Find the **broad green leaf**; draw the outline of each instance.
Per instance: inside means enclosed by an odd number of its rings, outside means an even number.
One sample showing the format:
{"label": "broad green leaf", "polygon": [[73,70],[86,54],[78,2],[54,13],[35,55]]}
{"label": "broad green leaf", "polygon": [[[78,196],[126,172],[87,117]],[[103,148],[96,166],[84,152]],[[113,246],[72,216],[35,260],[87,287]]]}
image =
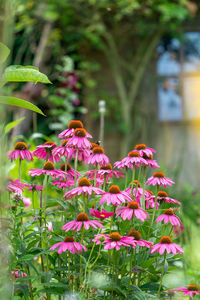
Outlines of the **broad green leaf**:
{"label": "broad green leaf", "polygon": [[13,97],[5,96],[0,96],[0,103],[2,104],[6,104],[15,106],[20,107],[31,110],[38,113],[43,115],[45,116],[43,112],[36,106],[30,102],[26,101],[25,100]]}
{"label": "broad green leaf", "polygon": [[4,62],[7,58],[10,52],[9,48],[4,44],[0,42],[0,64],[4,63]]}
{"label": "broad green leaf", "polygon": [[51,83],[46,75],[40,72],[38,68],[31,66],[24,66],[16,65],[12,65],[8,67],[7,67],[4,72],[3,75],[3,82],[13,82],[11,81],[20,82],[29,81],[37,83],[38,82],[47,83]]}
{"label": "broad green leaf", "polygon": [[26,117],[23,117],[15,121],[8,123],[5,128],[5,133],[7,133],[13,128],[23,121],[25,118]]}

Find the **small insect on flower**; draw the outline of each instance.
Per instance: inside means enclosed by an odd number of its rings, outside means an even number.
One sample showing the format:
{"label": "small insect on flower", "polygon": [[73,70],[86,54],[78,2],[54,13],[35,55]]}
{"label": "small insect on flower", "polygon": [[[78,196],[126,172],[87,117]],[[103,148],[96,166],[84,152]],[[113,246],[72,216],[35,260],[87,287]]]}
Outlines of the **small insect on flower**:
{"label": "small insect on flower", "polygon": [[83,250],[86,251],[87,251],[87,248],[81,244],[76,242],[72,236],[68,236],[63,240],[65,241],[57,243],[50,248],[52,250],[56,250],[54,249],[58,248],[58,254],[60,254],[68,250],[69,251],[73,254],[77,253],[81,253]]}
{"label": "small insect on flower", "polygon": [[28,147],[26,143],[24,142],[17,142],[15,145],[14,150],[8,152],[7,155],[11,161],[17,160],[18,156],[21,160],[27,159],[25,160],[31,161],[33,160],[33,156],[32,152],[28,150]]}

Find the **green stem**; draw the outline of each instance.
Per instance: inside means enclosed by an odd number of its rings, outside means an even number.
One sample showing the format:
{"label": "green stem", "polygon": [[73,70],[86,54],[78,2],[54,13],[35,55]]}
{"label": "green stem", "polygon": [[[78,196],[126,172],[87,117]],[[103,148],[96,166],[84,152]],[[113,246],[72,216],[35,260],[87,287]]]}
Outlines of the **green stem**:
{"label": "green stem", "polygon": [[[81,262],[82,264],[81,259],[81,255],[80,258],[80,285],[82,281],[82,267]],[[84,227],[82,227],[81,234],[81,244],[83,244],[84,229]]]}
{"label": "green stem", "polygon": [[71,275],[70,272],[71,272],[70,269],[70,262],[71,264],[70,259],[70,251],[68,251],[68,275],[69,285],[69,289],[71,292],[71,287],[70,280],[71,282],[70,275]]}
{"label": "green stem", "polygon": [[21,183],[21,159],[19,157],[19,179]]}
{"label": "green stem", "polygon": [[136,190],[135,194],[135,198],[136,198],[138,189],[138,186],[141,174],[141,166],[140,164],[139,171],[137,181]]}
{"label": "green stem", "polygon": [[75,177],[74,178],[74,187],[76,187],[77,175],[77,170],[78,156],[78,147],[76,150],[76,156],[74,162]]}
{"label": "green stem", "polygon": [[32,201],[33,209],[35,209],[34,196],[34,190],[32,190]]}
{"label": "green stem", "polygon": [[129,168],[125,167],[126,172],[125,181],[125,186],[124,190],[126,190],[128,182],[128,169]]}
{"label": "green stem", "polygon": [[159,299],[160,292],[162,285],[163,278],[164,272],[165,263],[166,259],[166,253],[167,255],[166,249],[164,255],[164,259],[163,266],[161,276],[160,284],[157,295],[156,299]]}
{"label": "green stem", "polygon": [[98,164],[96,164],[95,169],[94,182],[94,188],[96,185],[96,179],[98,167]]}
{"label": "green stem", "polygon": [[159,186],[157,184],[156,188],[155,203],[155,205],[153,209],[153,213],[149,229],[148,233],[147,240],[149,239],[150,232],[154,221],[156,209],[157,203],[157,199]]}
{"label": "green stem", "polygon": [[132,196],[134,184],[135,170],[135,164],[133,164],[132,176],[131,183],[131,190],[130,195]]}
{"label": "green stem", "polygon": [[145,205],[145,188],[146,174],[147,168],[148,167],[144,166],[143,173],[143,178],[142,182],[143,194],[142,201],[141,205],[142,204],[141,206],[144,210],[146,206]]}

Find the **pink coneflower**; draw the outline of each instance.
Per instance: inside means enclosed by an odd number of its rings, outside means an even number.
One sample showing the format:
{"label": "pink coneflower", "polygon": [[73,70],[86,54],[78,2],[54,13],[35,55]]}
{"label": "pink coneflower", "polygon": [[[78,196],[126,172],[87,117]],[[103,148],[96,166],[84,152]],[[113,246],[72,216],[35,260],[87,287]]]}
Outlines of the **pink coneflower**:
{"label": "pink coneflower", "polygon": [[185,293],[182,295],[187,296],[187,295],[191,298],[192,298],[196,295],[200,295],[200,287],[196,284],[190,284],[186,287],[179,287],[172,289],[171,289],[165,292],[181,292]]}
{"label": "pink coneflower", "polygon": [[102,211],[95,210],[92,208],[90,209],[89,210],[90,214],[95,217],[98,218],[102,219],[109,218],[109,217],[114,215],[114,213],[112,212],[107,212],[107,211],[103,209]]}
{"label": "pink coneflower", "polygon": [[144,240],[141,239],[141,233],[139,231],[135,230],[131,230],[130,232],[129,230],[128,236],[134,237],[134,242],[138,245],[144,247],[150,248],[153,244],[152,242]]}
{"label": "pink coneflower", "polygon": [[145,144],[139,144],[135,146],[135,149],[139,152],[142,157],[144,154],[149,157],[154,155],[152,154],[157,152],[152,148],[147,147]]}
{"label": "pink coneflower", "polygon": [[155,185],[167,187],[167,185],[168,185],[172,186],[171,185],[175,183],[169,178],[165,177],[165,174],[162,172],[155,172],[154,171],[153,176],[152,176],[147,180],[146,185],[151,185],[155,186]]}
{"label": "pink coneflower", "polygon": [[[148,191],[150,190],[145,190],[145,197],[146,205],[146,209],[149,209],[150,207],[153,208],[155,207],[155,197],[153,193],[154,192]],[[159,204],[158,200],[156,204],[156,209],[158,209],[160,204]]]}
{"label": "pink coneflower", "polygon": [[116,250],[120,250],[120,247],[128,247],[132,246],[134,249],[136,246],[136,245],[135,241],[133,237],[126,236],[122,236],[117,232],[112,232],[107,239],[106,237],[105,240],[103,242],[104,245],[105,243],[104,250],[109,250],[115,248]]}
{"label": "pink coneflower", "polygon": [[182,248],[177,244],[173,243],[170,237],[168,236],[164,236],[160,239],[160,243],[155,244],[152,248],[150,252],[152,255],[155,252],[159,252],[160,255],[164,254],[164,253],[166,250],[169,255],[169,253],[173,253],[175,256],[178,252],[180,255],[184,252]]}
{"label": "pink coneflower", "polygon": [[104,153],[104,149],[101,147],[94,147],[92,150],[92,154],[88,157],[87,162],[89,164],[91,164],[95,166],[97,165],[101,166],[105,166],[109,164],[109,159]]}
{"label": "pink coneflower", "polygon": [[30,169],[28,173],[29,175],[34,176],[39,176],[43,174],[50,175],[54,178],[53,179],[57,178],[61,178],[64,179],[65,177],[65,172],[64,172],[61,170],[56,170],[54,164],[50,161],[48,161],[44,163],[43,168],[44,169]]}
{"label": "pink coneflower", "polygon": [[23,202],[25,206],[25,208],[29,207],[31,204],[31,199],[30,198],[22,197],[21,197]]}
{"label": "pink coneflower", "polygon": [[174,226],[179,226],[179,228],[182,224],[179,218],[179,217],[174,214],[173,209],[169,208],[170,209],[166,209],[163,214],[160,215],[156,220],[157,223],[160,222],[164,221],[165,224],[170,223]]}
{"label": "pink coneflower", "polygon": [[103,228],[103,224],[102,226],[101,222],[94,220],[89,220],[89,219],[86,213],[79,213],[76,220],[74,221],[69,222],[65,224],[62,228],[67,232],[70,230],[76,231],[80,231],[83,225],[86,231],[87,230],[91,227],[90,226],[96,229],[98,227]]}
{"label": "pink coneflower", "polygon": [[107,182],[115,176],[117,178],[121,177],[125,177],[124,173],[119,171],[113,170],[111,165],[109,162],[109,164],[103,167],[102,167],[98,170],[90,170],[85,173],[85,175],[87,175],[89,180],[94,180],[95,174],[96,171],[96,179],[98,179],[99,178],[102,183],[104,180],[104,175],[106,178],[106,182]]}
{"label": "pink coneflower", "polygon": [[19,179],[15,180],[13,180],[10,178],[9,177],[9,181],[6,187],[6,189],[7,189],[9,193],[16,193],[17,195],[21,195],[23,191],[26,187],[27,185],[23,183],[21,183]]}
{"label": "pink coneflower", "polygon": [[[47,222],[46,227],[47,228],[49,232],[53,232],[53,227],[52,222],[48,221],[50,222]],[[45,231],[45,227],[44,226],[43,231]]]}
{"label": "pink coneflower", "polygon": [[[91,153],[91,150],[89,149],[83,148],[85,149],[79,148],[78,151],[78,161],[82,161],[86,162],[88,158]],[[75,147],[71,147],[67,157],[69,160],[77,158],[76,157],[77,149]]]}
{"label": "pink coneflower", "polygon": [[170,197],[168,195],[165,191],[158,191],[158,194],[157,199],[160,204],[164,202],[167,203],[171,203],[181,205],[181,203],[177,200]]}
{"label": "pink coneflower", "polygon": [[116,216],[118,216],[120,215],[123,220],[129,219],[127,220],[129,220],[134,217],[141,220],[143,222],[148,218],[150,218],[149,215],[146,211],[139,207],[139,205],[136,201],[132,201],[128,203],[128,206],[120,207],[116,210]]}
{"label": "pink coneflower", "polygon": [[[62,170],[66,174],[67,178],[73,180],[75,176],[75,170],[73,169],[72,168],[70,164],[68,162],[67,165],[64,163],[60,165],[60,170]],[[81,176],[81,175],[77,170],[76,173],[76,178]],[[66,169],[66,172],[65,171]]]}
{"label": "pink coneflower", "polygon": [[20,279],[21,278],[29,276],[24,272],[23,272],[16,270],[17,271],[12,270],[11,275],[10,277],[15,279],[14,280]]}
{"label": "pink coneflower", "polygon": [[146,166],[147,164],[146,160],[139,155],[141,154],[137,151],[133,151],[129,152],[127,157],[125,157],[122,161],[127,168],[131,168],[132,170],[133,166],[137,168],[138,167],[141,165]]}
{"label": "pink coneflower", "polygon": [[145,154],[142,156],[146,161],[147,162],[147,166],[149,166],[151,168],[155,169],[160,167],[156,161],[157,160],[154,160],[152,155],[148,156]]}
{"label": "pink coneflower", "polygon": [[95,235],[94,239],[92,241],[96,243],[96,245],[98,245],[102,243],[105,239],[109,238],[109,235],[107,235],[102,233],[100,234]]}
{"label": "pink coneflower", "polygon": [[120,191],[119,187],[117,185],[113,185],[109,188],[108,192],[105,193],[100,200],[99,204],[101,205],[106,202],[107,205],[114,204],[112,205],[117,205],[117,206],[121,204],[121,203],[125,203],[125,200],[131,201],[131,198],[129,194],[124,191]]}
{"label": "pink coneflower", "polygon": [[14,150],[8,152],[7,155],[11,161],[17,160],[18,156],[21,160],[27,159],[25,160],[31,161],[29,160],[33,160],[33,156],[31,152],[28,149],[28,145],[27,147],[26,143],[22,142],[17,142],[15,145]]}
{"label": "pink coneflower", "polygon": [[87,251],[87,248],[81,244],[76,242],[72,236],[68,236],[63,240],[65,241],[57,243],[50,248],[52,250],[54,250],[59,247],[58,252],[60,255],[63,251],[64,252],[67,250],[71,252],[73,254],[77,253],[81,253],[84,249],[84,251]]}
{"label": "pink coneflower", "polygon": [[68,189],[74,186],[74,180],[66,180],[68,181],[64,180],[58,180],[53,182],[52,181],[52,185],[57,185],[59,189],[63,188],[65,188],[63,189],[68,188]]}
{"label": "pink coneflower", "polygon": [[33,151],[33,155],[41,159],[47,160],[53,162],[59,162],[60,160],[60,156],[57,154],[53,155],[53,150],[56,146],[56,144],[50,141],[48,141],[43,144],[38,146],[37,145],[37,149]]}
{"label": "pink coneflower", "polygon": [[52,155],[54,156],[59,155],[60,157],[63,156],[67,157],[67,159],[71,150],[71,148],[66,146],[66,145],[69,140],[70,139],[66,139],[62,141],[61,146],[56,146],[52,151]]}
{"label": "pink coneflower", "polygon": [[81,178],[78,183],[78,187],[73,189],[69,191],[65,194],[64,195],[65,198],[70,199],[75,196],[81,195],[82,194],[86,196],[88,195],[92,195],[93,192],[98,195],[103,195],[105,192],[102,190],[96,187],[91,186],[91,185],[90,181],[86,178]]}
{"label": "pink coneflower", "polygon": [[[140,198],[143,197],[143,188],[141,188],[141,184],[138,180],[134,180],[131,184],[131,186],[133,182],[134,189],[133,187],[132,195],[130,194],[131,192],[131,187],[128,187],[126,190],[126,192],[132,196],[136,197],[135,198],[135,202],[136,200],[139,204],[140,202]],[[145,191],[145,197],[146,195],[146,189]]]}
{"label": "pink coneflower", "polygon": [[88,141],[87,137],[87,133],[85,129],[81,128],[77,128],[76,130],[75,128],[74,134],[69,140],[66,145],[66,146],[73,147],[80,149],[90,148],[91,147],[91,143]]}
{"label": "pink coneflower", "polygon": [[[79,128],[83,128],[83,123],[81,121],[77,120],[74,120],[70,121],[68,125],[68,129],[66,130],[65,130],[58,135],[59,138],[68,138],[73,136],[75,129]],[[92,137],[91,135],[87,133],[87,137],[89,138],[93,138]]]}
{"label": "pink coneflower", "polygon": [[34,184],[30,185],[26,185],[28,186],[28,191],[42,191],[43,190],[43,186],[38,186]]}
{"label": "pink coneflower", "polygon": [[120,169],[127,168],[127,167],[124,162],[123,160],[119,161],[116,161],[114,164],[114,168]]}

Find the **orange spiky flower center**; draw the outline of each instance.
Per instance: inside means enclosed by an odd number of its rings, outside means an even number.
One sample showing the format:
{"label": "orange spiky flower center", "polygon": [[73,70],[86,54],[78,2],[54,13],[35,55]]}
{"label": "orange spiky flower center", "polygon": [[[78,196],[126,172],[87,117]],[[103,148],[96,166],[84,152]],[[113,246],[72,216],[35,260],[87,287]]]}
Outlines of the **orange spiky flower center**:
{"label": "orange spiky flower center", "polygon": [[135,149],[138,150],[143,150],[147,148],[145,144],[139,144],[135,146]]}
{"label": "orange spiky flower center", "polygon": [[158,191],[158,196],[161,197],[168,197],[168,194],[164,191]]}
{"label": "orange spiky flower center", "polygon": [[196,284],[189,284],[187,288],[188,290],[193,291],[199,291],[200,289],[198,285]]}
{"label": "orange spiky flower center", "polygon": [[128,153],[128,156],[131,157],[140,157],[140,156],[139,152],[135,151],[132,151]]}
{"label": "orange spiky flower center", "polygon": [[69,122],[68,127],[70,129],[83,128],[83,123],[79,120],[73,120]]}
{"label": "orange spiky flower center", "polygon": [[141,238],[141,233],[139,231],[135,230],[131,230],[130,232],[129,230],[128,236],[131,236],[135,238],[135,240],[140,240]]}
{"label": "orange spiky flower center", "polygon": [[85,178],[81,178],[78,183],[78,185],[79,187],[84,186],[89,186],[92,184],[90,182],[87,178],[83,177]]}
{"label": "orange spiky flower center", "polygon": [[109,163],[108,165],[100,167],[101,170],[112,170],[112,165]]}
{"label": "orange spiky flower center", "polygon": [[116,194],[120,193],[120,190],[118,185],[111,185],[111,186],[108,191],[108,192],[112,194]]}
{"label": "orange spiky flower center", "polygon": [[138,209],[139,208],[139,204],[135,201],[132,201],[128,203],[128,208],[133,209]]}
{"label": "orange spiky flower center", "polygon": [[165,176],[165,173],[163,172],[154,172],[153,175],[153,177],[162,178],[166,177]]}
{"label": "orange spiky flower center", "polygon": [[70,139],[66,139],[62,141],[61,146],[64,147],[65,147],[67,143],[69,140]]}
{"label": "orange spiky flower center", "polygon": [[50,161],[48,161],[44,163],[43,168],[45,170],[54,170],[55,168],[54,164]]}
{"label": "orange spiky flower center", "polygon": [[74,132],[74,135],[77,137],[86,137],[87,134],[85,129],[81,128],[76,128]]}
{"label": "orange spiky flower center", "polygon": [[66,166],[66,165],[65,163],[61,164],[60,169],[60,170],[65,171],[65,169],[66,167],[67,171],[71,170],[71,166],[68,162],[67,165],[67,169]]}
{"label": "orange spiky flower center", "polygon": [[152,191],[146,189],[147,192],[153,196],[154,195]]}
{"label": "orange spiky flower center", "polygon": [[18,142],[16,143],[14,148],[16,149],[14,150],[27,150],[28,148],[27,144],[24,142]]}
{"label": "orange spiky flower center", "polygon": [[100,146],[96,143],[93,143],[92,141],[91,146],[92,151],[94,147],[98,147]]}
{"label": "orange spiky flower center", "polygon": [[172,243],[172,241],[170,237],[168,236],[163,236],[162,238],[161,236],[160,243],[164,244],[168,244]]}
{"label": "orange spiky flower center", "polygon": [[134,180],[133,183],[135,186],[141,187],[141,184],[138,180]]}
{"label": "orange spiky flower center", "polygon": [[121,239],[121,237],[119,233],[117,232],[112,232],[109,237],[111,241],[120,241]]}
{"label": "orange spiky flower center", "polygon": [[77,221],[83,221],[81,222],[85,221],[88,221],[89,219],[86,213],[79,213],[77,217]]}
{"label": "orange spiky flower center", "polygon": [[104,153],[104,149],[101,147],[97,147],[99,146],[95,147],[94,147],[92,151],[94,155],[95,154],[103,154]]}
{"label": "orange spiky flower center", "polygon": [[64,240],[65,243],[72,242],[70,243],[74,242],[74,238],[71,236],[66,236]]}
{"label": "orange spiky flower center", "polygon": [[169,215],[169,216],[174,215],[173,210],[174,209],[168,208],[170,209],[166,209],[164,212],[164,214]]}

